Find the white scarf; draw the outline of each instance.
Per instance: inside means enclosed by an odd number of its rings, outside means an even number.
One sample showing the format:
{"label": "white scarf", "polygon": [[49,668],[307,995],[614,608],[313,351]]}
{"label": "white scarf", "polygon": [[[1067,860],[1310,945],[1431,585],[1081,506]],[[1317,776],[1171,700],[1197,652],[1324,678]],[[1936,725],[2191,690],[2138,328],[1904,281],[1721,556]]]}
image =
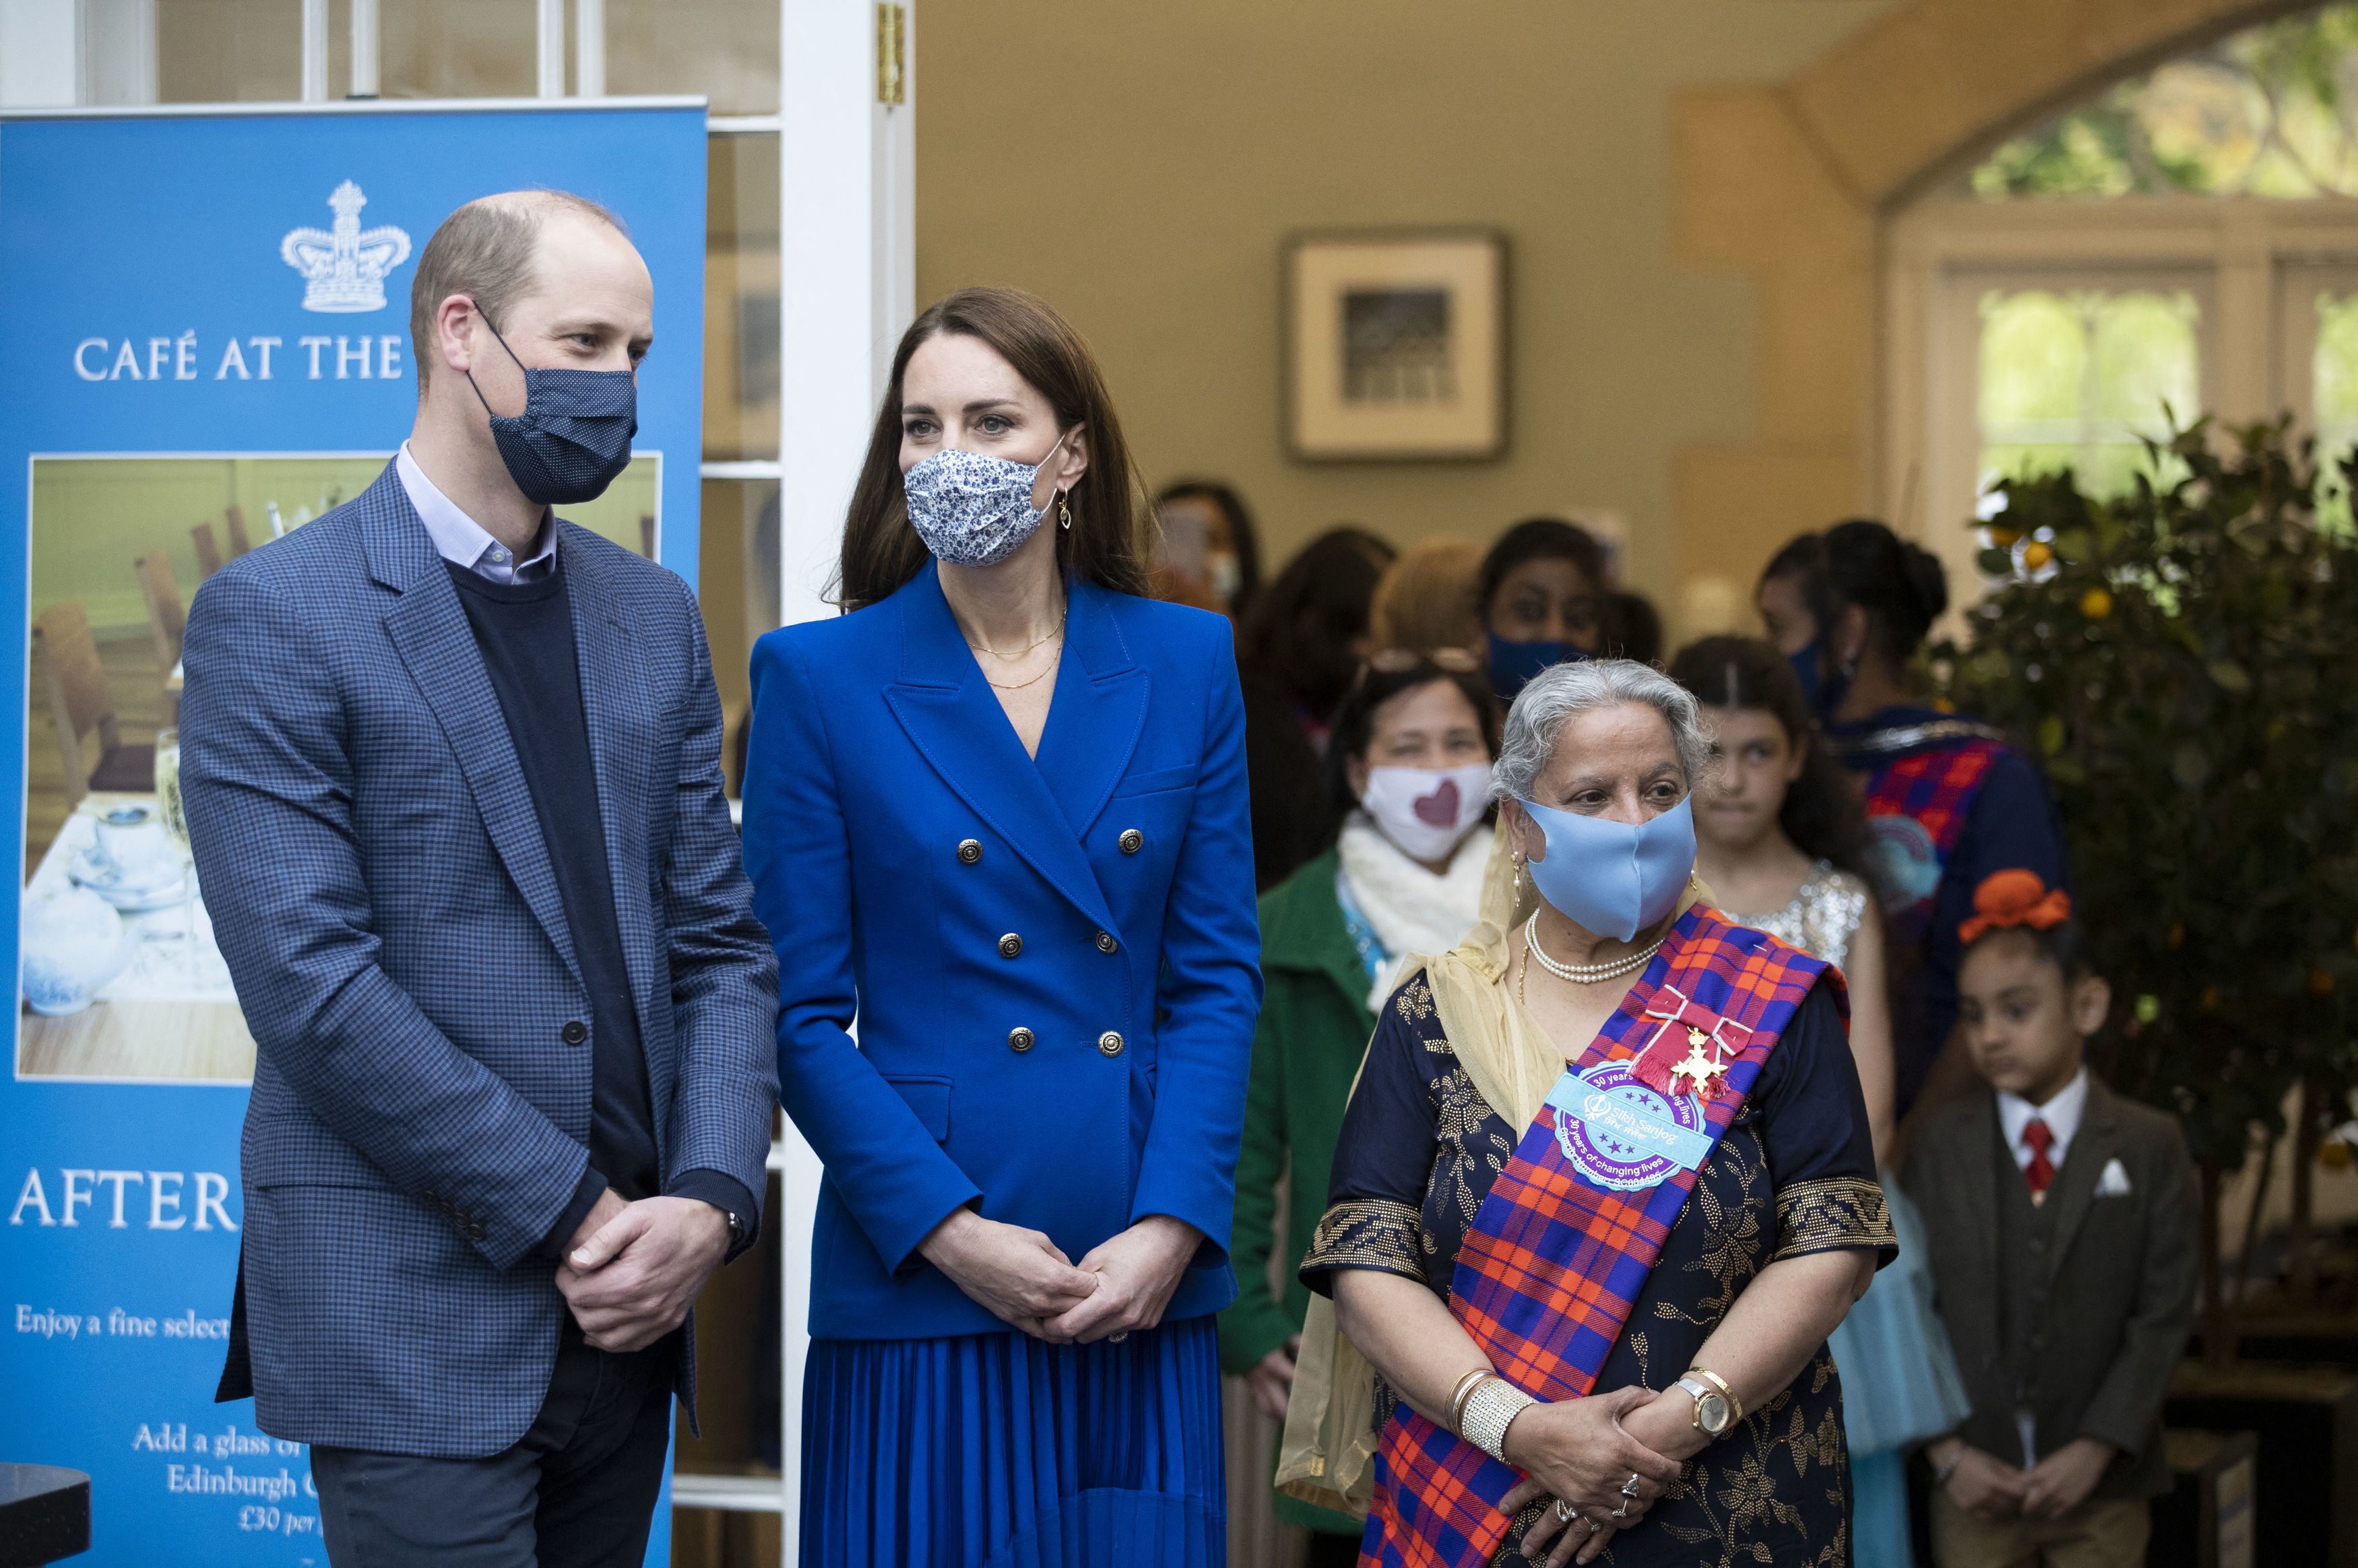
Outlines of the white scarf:
{"label": "white scarf", "polygon": [[1479,918],[1485,871],[1490,849],[1489,835],[1471,830],[1454,850],[1446,873],[1437,876],[1409,857],[1382,834],[1364,812],[1354,811],[1347,820],[1338,841],[1340,871],[1349,899],[1394,962],[1374,980],[1368,1000],[1368,1011],[1378,1013],[1401,978],[1389,972],[1407,954],[1448,952],[1457,945]]}

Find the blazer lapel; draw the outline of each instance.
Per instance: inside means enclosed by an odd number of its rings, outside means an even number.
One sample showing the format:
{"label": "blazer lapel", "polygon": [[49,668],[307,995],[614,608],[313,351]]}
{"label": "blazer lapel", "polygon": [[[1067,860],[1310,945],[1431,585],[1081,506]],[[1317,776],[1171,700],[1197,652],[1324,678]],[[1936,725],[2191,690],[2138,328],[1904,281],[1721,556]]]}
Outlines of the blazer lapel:
{"label": "blazer lapel", "polygon": [[2090,1214],[2103,1169],[2115,1152],[2114,1104],[2109,1089],[2091,1074],[2081,1124],[2050,1190],[2048,1201],[2057,1206],[2049,1260],[2050,1275],[2059,1270],[2078,1229]]}
{"label": "blazer lapel", "polygon": [[2007,1196],[2002,1183],[2020,1178],[1998,1114],[1995,1093],[1985,1091],[1981,1097],[1981,1111],[1976,1119],[1980,1129],[1976,1141],[1984,1152],[1985,1184],[1976,1200],[1964,1205],[1976,1229],[1977,1255],[1983,1264],[1981,1278],[1989,1283],[1992,1304],[1996,1305],[2000,1254],[1999,1234],[2001,1207]]}
{"label": "blazer lapel", "polygon": [[[1107,932],[1117,929],[1076,832],[1039,764],[1024,749],[960,634],[930,564],[893,598],[903,623],[899,677],[884,697],[911,741],[946,784],[1065,896]],[[1061,669],[1048,728],[1055,729],[1055,707],[1063,702],[1075,672]],[[1041,764],[1048,762],[1044,732]]]}
{"label": "blazer lapel", "polygon": [[[637,935],[657,929],[647,872],[649,807],[644,738],[656,731],[663,717],[651,709],[643,646],[623,620],[617,595],[595,547],[579,530],[568,528],[559,548],[568,585],[581,692],[617,920],[643,1040],[654,1039],[651,1001],[656,995],[655,955]],[[669,1053],[648,1053],[650,1065],[672,1061]],[[655,1083],[657,1106],[669,1103],[662,1083]]]}
{"label": "blazer lapel", "polygon": [[1086,835],[1127,770],[1142,731],[1151,687],[1148,673],[1130,660],[1104,589],[1077,581],[1070,586],[1064,654],[1036,763],[1076,838]]}
{"label": "blazer lapel", "polygon": [[400,596],[382,619],[385,631],[452,748],[494,848],[526,903],[577,980],[580,972],[546,848],[504,718],[487,676],[471,624],[441,558],[410,503],[395,469],[390,466],[362,501],[368,511],[366,537],[372,577]]}

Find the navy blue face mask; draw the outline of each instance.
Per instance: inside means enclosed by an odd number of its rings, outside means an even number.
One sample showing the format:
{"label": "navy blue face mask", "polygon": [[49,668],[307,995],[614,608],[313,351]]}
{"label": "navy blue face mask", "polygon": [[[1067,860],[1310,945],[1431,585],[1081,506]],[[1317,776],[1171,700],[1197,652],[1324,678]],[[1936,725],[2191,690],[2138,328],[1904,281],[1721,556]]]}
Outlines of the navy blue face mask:
{"label": "navy blue face mask", "polygon": [[1823,669],[1823,638],[1814,638],[1803,648],[1787,656],[1799,682],[1806,703],[1811,711],[1822,719],[1830,717],[1846,694],[1850,680],[1848,673],[1839,673],[1828,677]]}
{"label": "navy blue face mask", "polygon": [[[476,384],[505,468],[526,499],[542,505],[573,504],[597,499],[628,466],[636,427],[634,372],[531,368],[515,360],[525,379],[526,407],[517,416],[503,416],[492,410]],[[513,360],[516,358],[494,326],[493,334]]]}
{"label": "navy blue face mask", "polygon": [[1492,633],[1487,634],[1487,670],[1495,692],[1501,703],[1509,703],[1533,676],[1554,665],[1588,659],[1588,653],[1565,641],[1550,639],[1527,642],[1508,641]]}

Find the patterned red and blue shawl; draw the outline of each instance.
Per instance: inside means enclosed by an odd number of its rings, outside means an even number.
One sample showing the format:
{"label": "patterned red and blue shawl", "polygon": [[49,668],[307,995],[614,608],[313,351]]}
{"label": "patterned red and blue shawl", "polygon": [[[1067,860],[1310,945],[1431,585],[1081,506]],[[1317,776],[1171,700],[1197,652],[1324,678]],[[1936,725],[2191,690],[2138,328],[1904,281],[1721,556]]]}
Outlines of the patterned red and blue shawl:
{"label": "patterned red and blue shawl", "polygon": [[[1537,1400],[1557,1401],[1588,1395],[1699,1175],[1699,1170],[1679,1170],[1652,1187],[1612,1192],[1584,1176],[1559,1142],[1555,1108],[1544,1106],[1480,1206],[1456,1260],[1449,1307],[1503,1378]],[[1742,1051],[1726,1062],[1724,1085],[1704,1102],[1702,1133],[1713,1148],[1736,1117],[1779,1036],[1822,972],[1841,979],[1824,964],[1698,903],[1679,918],[1667,943],[1571,1072],[1634,1056],[1650,1042],[1664,1014],[1707,1012],[1751,1033]],[[1513,1521],[1498,1506],[1521,1476],[1401,1403],[1383,1434],[1362,1562],[1388,1568],[1460,1568],[1489,1562]]]}

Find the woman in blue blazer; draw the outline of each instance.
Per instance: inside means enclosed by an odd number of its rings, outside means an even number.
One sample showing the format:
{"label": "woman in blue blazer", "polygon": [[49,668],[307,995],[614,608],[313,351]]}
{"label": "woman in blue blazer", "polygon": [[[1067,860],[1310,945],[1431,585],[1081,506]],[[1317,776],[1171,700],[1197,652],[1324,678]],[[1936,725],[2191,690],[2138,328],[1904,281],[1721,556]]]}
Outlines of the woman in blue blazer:
{"label": "woman in blue blazer", "polygon": [[756,647],[743,837],[758,906],[782,957],[780,1055],[784,1106],[827,1166],[817,1217],[804,1417],[802,1552],[806,1563],[1187,1567],[1223,1561],[1225,1534],[1216,1314],[1235,1293],[1227,1251],[1247,1067],[1260,989],[1240,704],[1227,621],[1144,598],[1143,514],[1119,427],[1086,344],[1042,302],[1009,290],[968,289],[928,308],[903,337],[844,533],[840,590],[847,615],[773,632]]}

